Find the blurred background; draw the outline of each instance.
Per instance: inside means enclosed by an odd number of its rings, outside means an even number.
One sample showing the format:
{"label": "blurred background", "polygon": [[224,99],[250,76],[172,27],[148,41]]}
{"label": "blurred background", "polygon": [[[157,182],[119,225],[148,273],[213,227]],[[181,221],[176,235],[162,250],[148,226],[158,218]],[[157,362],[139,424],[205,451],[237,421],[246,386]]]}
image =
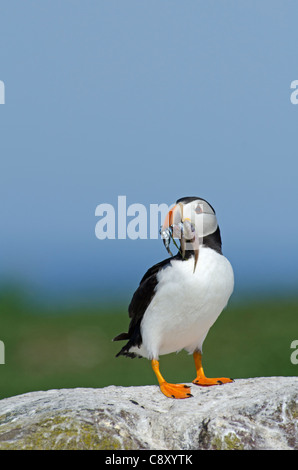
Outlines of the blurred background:
{"label": "blurred background", "polygon": [[[108,385],[137,385],[157,383],[148,361],[114,358],[122,344],[110,342],[115,335],[128,329],[127,305],[142,276],[149,267],[167,256],[161,240],[100,240],[95,237],[96,206],[106,202],[117,208],[118,195],[126,195],[128,205],[139,202],[149,209],[150,204],[172,203],[180,197],[196,195],[207,199],[216,209],[223,240],[223,251],[232,263],[235,273],[235,292],[227,308],[212,328],[204,344],[204,362],[207,375],[241,377],[277,375],[297,375],[298,367],[290,362],[291,342],[298,338],[297,141],[298,107],[291,103],[291,82],[298,79],[297,58],[297,4],[291,0],[209,2],[172,0],[141,2],[137,0],[115,1],[4,0],[1,4],[0,31],[0,79],[5,83],[5,105],[0,106],[0,208],[0,339],[5,345],[5,364],[0,365],[0,398],[36,390],[69,387],[100,387]],[[190,382],[195,374],[192,358],[182,352],[161,358],[162,373],[168,381]]]}

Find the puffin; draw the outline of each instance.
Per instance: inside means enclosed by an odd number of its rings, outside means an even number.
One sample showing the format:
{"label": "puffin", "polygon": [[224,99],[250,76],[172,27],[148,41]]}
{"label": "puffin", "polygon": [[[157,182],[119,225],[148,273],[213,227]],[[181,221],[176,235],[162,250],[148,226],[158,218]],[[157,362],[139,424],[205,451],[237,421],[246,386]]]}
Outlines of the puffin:
{"label": "puffin", "polygon": [[[130,321],[127,333],[122,333],[115,337],[113,341],[127,340],[127,342],[115,357],[124,356],[132,358],[143,357],[150,361],[161,391],[166,397],[180,399],[192,397],[190,385],[167,383],[160,371],[159,356],[185,350],[193,356],[196,373],[193,384],[201,386],[220,385],[233,382],[233,379],[224,377],[210,378],[206,377],[202,365],[202,347],[209,330],[227,305],[234,288],[234,275],[232,266],[222,252],[221,234],[214,208],[205,199],[198,197],[184,197],[177,200],[168,213],[160,231],[165,246],[171,256],[154,265],[145,273],[132,297],[128,310]],[[170,246],[171,241],[177,247],[177,253],[173,256]]]}

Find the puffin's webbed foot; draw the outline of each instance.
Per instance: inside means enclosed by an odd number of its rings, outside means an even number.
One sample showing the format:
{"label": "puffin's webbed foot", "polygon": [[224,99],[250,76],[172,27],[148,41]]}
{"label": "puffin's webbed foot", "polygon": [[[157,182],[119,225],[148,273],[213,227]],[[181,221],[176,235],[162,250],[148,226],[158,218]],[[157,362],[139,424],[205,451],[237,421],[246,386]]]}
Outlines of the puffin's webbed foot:
{"label": "puffin's webbed foot", "polygon": [[191,382],[193,383],[200,386],[206,386],[221,385],[227,383],[232,383],[234,380],[230,378],[221,377],[219,378],[207,378],[204,373],[204,371],[202,365],[202,355],[199,351],[195,351],[193,354],[194,359],[197,373],[197,377]]}
{"label": "puffin's webbed foot", "polygon": [[232,379],[223,377],[219,378],[215,378],[199,377],[198,376],[191,382],[193,383],[200,386],[205,386],[222,385],[226,383],[231,383],[235,381]]}
{"label": "puffin's webbed foot", "polygon": [[153,370],[155,373],[159,383],[160,389],[164,395],[170,398],[174,398],[181,399],[188,398],[192,397],[189,386],[182,384],[173,384],[166,382],[160,372],[159,367],[159,362],[160,361],[152,359],[151,363]]}
{"label": "puffin's webbed foot", "polygon": [[190,387],[186,385],[182,384],[173,384],[165,382],[161,382],[163,383],[160,383],[160,389],[164,395],[170,398],[175,398],[180,399],[189,398],[193,396],[190,392]]}

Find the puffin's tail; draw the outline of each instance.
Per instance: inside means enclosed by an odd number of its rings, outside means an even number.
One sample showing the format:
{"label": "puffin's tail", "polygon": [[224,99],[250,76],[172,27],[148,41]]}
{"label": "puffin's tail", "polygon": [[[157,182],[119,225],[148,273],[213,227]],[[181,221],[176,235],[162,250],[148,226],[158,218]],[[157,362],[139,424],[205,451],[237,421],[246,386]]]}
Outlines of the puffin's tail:
{"label": "puffin's tail", "polygon": [[114,338],[113,337],[113,341],[128,340],[129,338],[129,337],[128,333],[122,333],[118,335]]}
{"label": "puffin's tail", "polygon": [[135,345],[135,344],[134,340],[130,337],[129,333],[122,333],[113,338],[113,341],[129,340],[127,344],[116,354],[116,357],[119,357],[121,355],[132,358],[138,357],[142,357],[132,352],[130,352],[130,348]]}

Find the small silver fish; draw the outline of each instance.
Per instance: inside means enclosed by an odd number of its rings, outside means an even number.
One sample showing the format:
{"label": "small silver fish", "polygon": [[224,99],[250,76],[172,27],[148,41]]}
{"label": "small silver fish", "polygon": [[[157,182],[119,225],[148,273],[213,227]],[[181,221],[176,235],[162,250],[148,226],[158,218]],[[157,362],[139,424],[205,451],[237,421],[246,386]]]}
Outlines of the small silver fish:
{"label": "small silver fish", "polygon": [[173,256],[173,255],[169,247],[170,245],[171,240],[173,236],[173,233],[172,226],[171,226],[166,229],[162,231],[161,229],[160,232],[165,247],[170,255]]}

